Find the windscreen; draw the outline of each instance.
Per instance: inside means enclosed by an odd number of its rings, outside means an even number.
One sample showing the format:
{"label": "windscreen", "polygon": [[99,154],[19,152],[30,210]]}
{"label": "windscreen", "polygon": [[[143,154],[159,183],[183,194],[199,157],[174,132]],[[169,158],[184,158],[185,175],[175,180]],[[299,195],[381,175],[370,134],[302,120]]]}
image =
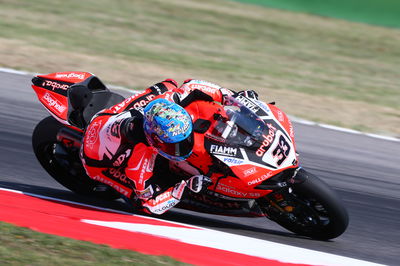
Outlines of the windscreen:
{"label": "windscreen", "polygon": [[224,108],[226,115],[217,117],[212,126],[213,129],[211,135],[215,138],[220,139],[222,138],[227,145],[234,146],[243,146],[248,149],[254,147],[259,147],[259,145],[263,140],[263,135],[266,130],[268,133],[268,127],[261,118],[233,97],[230,97],[226,100]]}

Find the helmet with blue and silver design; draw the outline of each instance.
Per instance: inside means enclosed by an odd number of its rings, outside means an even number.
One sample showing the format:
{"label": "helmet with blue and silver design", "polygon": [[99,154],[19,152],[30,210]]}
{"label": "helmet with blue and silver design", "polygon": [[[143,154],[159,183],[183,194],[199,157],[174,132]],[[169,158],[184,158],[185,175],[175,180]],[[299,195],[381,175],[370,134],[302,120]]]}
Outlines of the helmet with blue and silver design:
{"label": "helmet with blue and silver design", "polygon": [[144,124],[143,122],[145,136],[150,145],[156,148],[159,154],[170,160],[181,161],[189,157],[192,152],[193,146],[193,130],[192,119],[185,109],[178,105],[165,99],[156,99],[149,103],[144,109]]}

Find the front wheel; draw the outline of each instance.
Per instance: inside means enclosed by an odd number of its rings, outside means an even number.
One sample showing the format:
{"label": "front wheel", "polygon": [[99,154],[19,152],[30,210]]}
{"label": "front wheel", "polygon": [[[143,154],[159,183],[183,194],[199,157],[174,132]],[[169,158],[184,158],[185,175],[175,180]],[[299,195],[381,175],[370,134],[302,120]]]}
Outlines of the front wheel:
{"label": "front wheel", "polygon": [[317,177],[305,171],[304,169],[300,169],[297,175],[301,175],[306,180],[302,183],[296,184],[288,188],[270,194],[265,198],[259,201],[260,205],[267,217],[276,222],[285,228],[297,234],[310,237],[316,239],[326,240],[338,237],[346,230],[349,220],[347,211],[343,203],[335,192],[324,182]]}

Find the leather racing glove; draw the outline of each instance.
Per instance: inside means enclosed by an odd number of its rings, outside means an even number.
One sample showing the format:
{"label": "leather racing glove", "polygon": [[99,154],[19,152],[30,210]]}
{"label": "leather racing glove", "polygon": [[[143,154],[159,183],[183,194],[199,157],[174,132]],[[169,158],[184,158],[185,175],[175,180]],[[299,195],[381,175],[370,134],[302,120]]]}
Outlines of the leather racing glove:
{"label": "leather racing glove", "polygon": [[171,193],[172,197],[179,200],[181,199],[184,193],[186,188],[188,188],[195,193],[198,193],[206,190],[208,186],[212,184],[212,182],[210,178],[206,176],[200,175],[196,175],[194,176],[193,176],[187,180],[182,180],[180,183],[176,184],[174,188]]}
{"label": "leather racing glove", "polygon": [[187,185],[188,188],[192,191],[196,193],[198,193],[207,189],[208,186],[212,184],[212,182],[210,178],[206,176],[202,175],[195,175],[186,181]]}

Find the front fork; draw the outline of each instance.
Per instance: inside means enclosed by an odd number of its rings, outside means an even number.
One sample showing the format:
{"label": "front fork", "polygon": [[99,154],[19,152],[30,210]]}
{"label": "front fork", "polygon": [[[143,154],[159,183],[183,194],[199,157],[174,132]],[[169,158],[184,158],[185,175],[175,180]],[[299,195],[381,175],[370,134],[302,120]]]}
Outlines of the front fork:
{"label": "front fork", "polygon": [[274,178],[274,177],[265,181],[255,188],[262,189],[268,189],[273,191],[267,195],[257,200],[258,205],[267,217],[273,220],[277,216],[286,216],[290,219],[295,219],[295,215],[293,213],[296,207],[295,201],[292,194],[293,189],[293,185],[302,183],[308,178],[305,171],[300,167],[286,170],[286,172]]}

